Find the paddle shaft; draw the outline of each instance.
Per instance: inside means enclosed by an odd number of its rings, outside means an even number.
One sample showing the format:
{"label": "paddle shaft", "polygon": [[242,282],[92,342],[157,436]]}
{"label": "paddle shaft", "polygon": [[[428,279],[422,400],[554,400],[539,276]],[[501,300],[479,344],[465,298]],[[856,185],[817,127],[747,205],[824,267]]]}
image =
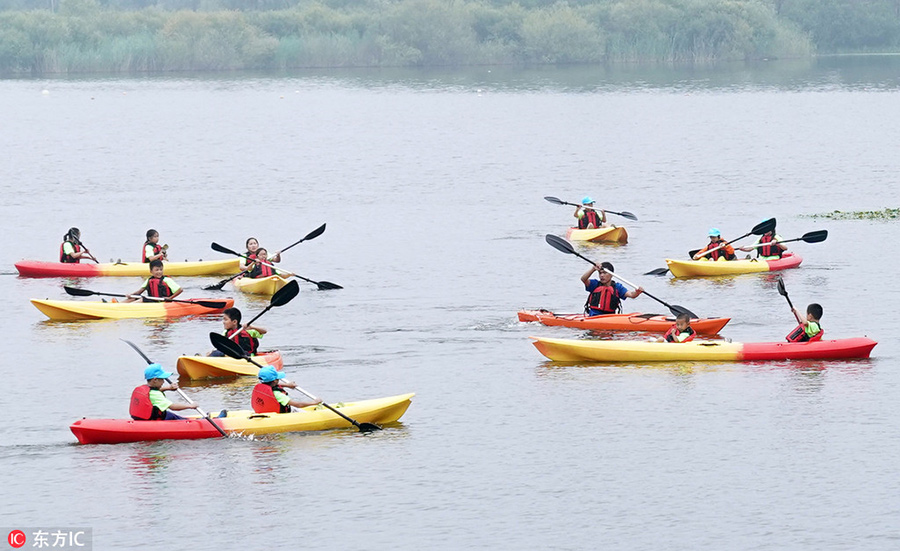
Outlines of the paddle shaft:
{"label": "paddle shaft", "polygon": [[[156,297],[139,295],[106,293],[86,290],[69,287],[64,287],[68,294],[75,296],[86,296],[90,295],[107,296],[121,298],[139,298],[143,300],[148,300],[158,302],[167,302],[166,298],[162,297]],[[204,307],[217,309],[225,306],[226,302],[216,301],[197,301],[189,300],[169,299],[168,302],[173,302],[191,304],[195,304]],[[74,291],[80,291],[86,294],[70,292],[70,289]]]}
{"label": "paddle shaft", "polygon": [[[252,262],[257,262],[277,270],[277,269],[273,264],[257,259],[251,259],[244,255],[222,246],[214,242],[212,248],[217,251],[238,256]],[[293,277],[315,284],[320,290],[325,289],[342,289],[342,287],[336,284],[329,282],[317,282],[294,273],[288,272]]]}
{"label": "paddle shaft", "polygon": [[272,256],[277,256],[295,246],[307,240],[313,239],[324,233],[326,226],[324,222],[320,227],[306,235],[305,237],[286,247],[277,252]]}
{"label": "paddle shaft", "polygon": [[554,197],[548,196],[544,199],[554,204],[574,206],[584,209],[599,210],[603,210],[608,213],[618,215],[633,220],[637,220],[637,218],[633,213],[622,211],[624,212],[618,212],[585,205],[567,202]]}
{"label": "paddle shaft", "polygon": [[[776,224],[776,218],[770,218],[758,224],[749,232],[737,238],[727,242],[713,249],[703,252],[700,256],[702,257],[721,249],[733,243],[750,235],[756,234],[757,235],[762,235],[770,231],[774,231]],[[689,256],[694,257],[699,253],[694,253]]]}
{"label": "paddle shaft", "polygon": [[760,243],[749,246],[745,248],[759,248],[766,245],[791,242],[802,241],[809,243],[815,243],[823,241],[827,238],[827,230],[817,230],[819,231],[810,232],[798,238],[794,238],[785,240],[774,240],[768,243]]}
{"label": "paddle shaft", "polygon": [[80,238],[73,236],[71,236],[75,241],[77,245],[81,246],[84,251],[85,252],[86,252],[90,259],[99,264],[99,262],[92,254],[86,246],[80,240]]}

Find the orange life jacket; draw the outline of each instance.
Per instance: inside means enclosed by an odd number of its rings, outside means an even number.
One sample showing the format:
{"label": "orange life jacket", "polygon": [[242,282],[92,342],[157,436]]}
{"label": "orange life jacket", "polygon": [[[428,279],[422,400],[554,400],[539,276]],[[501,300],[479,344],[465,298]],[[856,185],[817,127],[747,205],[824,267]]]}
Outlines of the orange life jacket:
{"label": "orange life jacket", "polygon": [[275,269],[270,266],[257,262],[252,269],[247,275],[251,278],[263,278],[275,275]]}
{"label": "orange life jacket", "polygon": [[807,335],[803,324],[800,324],[785,337],[788,342],[812,342],[820,340],[824,333],[824,328],[819,324],[820,331],[811,338]]}
{"label": "orange life jacket", "polygon": [[148,295],[152,297],[159,297],[163,298],[172,296],[171,288],[164,281],[165,276],[162,278],[151,277],[148,280],[147,287]]}
{"label": "orange life jacket", "polygon": [[688,327],[686,331],[684,331],[690,335],[682,341],[677,341],[676,338],[680,333],[676,325],[674,325],[665,333],[664,338],[667,342],[689,342],[695,339],[696,334],[692,327]]}
{"label": "orange life jacket", "polygon": [[589,295],[585,307],[585,313],[592,315],[590,309],[599,310],[603,313],[615,313],[619,309],[621,302],[616,289],[612,284],[607,286],[600,284]]}
{"label": "orange life jacket", "polygon": [[760,239],[760,244],[764,243],[766,244],[757,248],[758,256],[776,256],[781,258],[783,253],[782,249],[775,244],[774,236],[763,235]]}

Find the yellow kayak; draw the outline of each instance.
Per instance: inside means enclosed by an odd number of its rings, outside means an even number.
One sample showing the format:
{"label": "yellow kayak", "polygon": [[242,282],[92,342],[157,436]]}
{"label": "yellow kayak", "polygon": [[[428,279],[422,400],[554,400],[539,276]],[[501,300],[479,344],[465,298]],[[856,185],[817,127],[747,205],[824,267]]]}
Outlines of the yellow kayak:
{"label": "yellow kayak", "polygon": [[273,275],[265,278],[255,278],[243,277],[233,280],[233,284],[236,289],[245,293],[271,296],[287,284],[288,280],[277,275]]}
{"label": "yellow kayak", "polygon": [[220,299],[193,299],[219,303],[223,306],[216,308],[210,308],[206,306],[181,302],[115,302],[31,299],[32,304],[51,319],[64,321],[79,320],[146,318],[176,317],[192,315],[202,315],[219,313],[234,306],[234,300],[230,298]]}
{"label": "yellow kayak", "polygon": [[[129,419],[92,419],[84,418],[76,421],[69,427],[81,444],[117,443],[173,439],[221,438],[220,434],[210,423],[208,419],[193,417],[184,420],[160,421],[136,421]],[[289,413],[274,413],[258,414],[250,410],[229,411],[226,417],[212,419],[227,435],[259,435],[292,432],[352,428],[352,424],[322,405],[308,407]],[[409,393],[396,396],[331,405],[337,410],[360,423],[388,424],[398,421],[408,408],[415,393]]]}
{"label": "yellow kayak", "polygon": [[791,253],[785,253],[781,259],[766,260],[762,259],[720,260],[715,261],[707,260],[684,260],[666,259],[667,266],[675,277],[699,277],[729,275],[775,271],[799,267],[803,259],[799,256]]}
{"label": "yellow kayak", "polygon": [[625,227],[615,226],[593,229],[588,229],[568,228],[566,238],[571,241],[609,242],[627,243],[628,237]]}
{"label": "yellow kayak", "polygon": [[[87,277],[110,276],[132,276],[149,277],[149,267],[147,263],[136,262],[114,263],[70,263],[31,261],[22,261],[15,264],[20,276],[25,277]],[[210,261],[164,262],[164,273],[168,276],[185,276],[226,275],[235,274],[240,271],[239,259],[226,259]]]}
{"label": "yellow kayak", "polygon": [[[209,378],[219,378],[243,376],[256,376],[260,368],[245,360],[218,356],[181,356],[177,359],[176,368],[179,375],[193,380]],[[253,359],[262,365],[272,365],[280,372],[283,368],[282,354],[278,351],[262,352]]]}

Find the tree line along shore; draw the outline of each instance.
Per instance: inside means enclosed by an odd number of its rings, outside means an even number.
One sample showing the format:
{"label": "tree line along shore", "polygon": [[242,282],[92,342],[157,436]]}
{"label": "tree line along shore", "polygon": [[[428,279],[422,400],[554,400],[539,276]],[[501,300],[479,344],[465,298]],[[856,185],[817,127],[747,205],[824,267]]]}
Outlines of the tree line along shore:
{"label": "tree line along shore", "polygon": [[900,48],[900,0],[574,0],[569,2],[444,0],[160,0],[0,0],[0,74],[131,73],[182,71],[356,67],[421,67],[494,65],[650,63],[701,64],[721,61],[808,57],[818,53],[893,52]]}

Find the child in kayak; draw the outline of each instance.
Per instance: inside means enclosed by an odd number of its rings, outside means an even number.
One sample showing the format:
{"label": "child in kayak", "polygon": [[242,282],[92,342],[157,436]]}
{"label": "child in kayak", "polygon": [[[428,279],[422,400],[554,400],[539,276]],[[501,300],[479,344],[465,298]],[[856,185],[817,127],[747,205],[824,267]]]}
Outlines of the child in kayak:
{"label": "child in kayak", "polygon": [[265,366],[259,370],[258,377],[260,382],[254,387],[251,397],[252,408],[257,413],[290,413],[292,407],[300,408],[319,404],[323,401],[308,402],[291,399],[287,394],[284,388],[296,388],[296,384],[288,381],[277,382],[284,379],[284,374],[278,371],[272,366]]}
{"label": "child in kayak", "polygon": [[149,297],[166,298],[173,298],[181,294],[183,290],[175,281],[163,274],[164,266],[162,260],[152,260],[149,265],[151,276],[144,281],[141,287],[130,296],[125,302],[132,302],[139,299],[136,297],[147,291]]}
{"label": "child in kayak", "polygon": [[[595,265],[584,274],[581,279],[589,295],[585,305],[585,314],[591,316],[616,313],[620,309],[621,301],[627,298],[635,298],[643,293],[643,288],[639,287],[629,292],[626,287],[620,283],[612,281],[614,266],[608,262],[604,262],[599,265]],[[595,270],[598,272],[599,279],[589,279]]]}
{"label": "child in kayak", "polygon": [[662,340],[666,342],[671,342],[678,343],[689,342],[694,339],[696,334],[690,325],[690,316],[686,313],[681,313],[676,316],[675,324],[664,334]]}
{"label": "child in kayak", "polygon": [[142,253],[142,263],[148,263],[157,260],[167,260],[166,250],[168,246],[161,246],[158,244],[159,240],[159,232],[154,229],[149,229],[146,233],[146,239]]}
{"label": "child in kayak", "polygon": [[80,230],[72,226],[64,236],[60,251],[60,262],[65,263],[80,263],[81,258],[89,258],[97,262],[96,258],[80,243]]}
{"label": "child in kayak", "polygon": [[[721,236],[719,228],[710,228],[708,235],[710,240],[709,244],[700,250],[693,256],[693,260],[736,260],[734,248],[725,241]],[[705,255],[706,251],[712,251]]]}
{"label": "child in kayak", "polygon": [[[244,256],[248,257],[251,261],[257,259],[257,252],[260,247],[257,238],[251,237],[246,240],[246,249]],[[240,267],[241,271],[246,271],[252,262],[242,258],[240,262]],[[271,263],[277,263],[281,261],[280,252],[272,256],[268,261]]]}
{"label": "child in kayak", "polygon": [[[758,258],[764,260],[773,260],[780,259],[788,248],[782,244],[783,238],[775,232],[775,228],[764,234],[757,239],[753,245],[738,249],[745,252],[752,252],[755,248]],[[751,258],[748,254],[747,258]]]}
{"label": "child in kayak", "polygon": [[130,415],[135,420],[179,420],[183,418],[171,412],[190,409],[195,409],[199,406],[194,403],[173,403],[165,397],[164,392],[178,389],[178,384],[164,384],[166,379],[172,376],[171,372],[164,371],[160,364],[153,363],[146,368],[144,374],[147,384],[136,387],[132,393],[130,409]]}
{"label": "child in kayak", "polygon": [[824,334],[824,329],[820,326],[819,321],[823,314],[823,310],[822,306],[816,303],[812,303],[807,308],[806,320],[802,319],[797,309],[793,308],[794,315],[799,324],[793,331],[786,336],[787,342],[804,342],[820,340]]}
{"label": "child in kayak", "polygon": [[293,275],[292,273],[276,269],[263,263],[267,262],[272,263],[268,259],[267,249],[262,248],[257,248],[256,261],[251,264],[247,277],[254,278],[264,278],[274,275],[278,275],[284,277],[289,277]]}
{"label": "child in kayak", "polygon": [[[240,345],[244,352],[250,355],[256,355],[259,344],[259,340],[268,331],[262,327],[252,326],[241,327],[242,312],[237,308],[229,308],[223,311],[223,322],[224,330],[223,335]],[[209,356],[220,357],[225,355],[218,350],[214,350],[207,355]]]}
{"label": "child in kayak", "polygon": [[590,196],[586,196],[582,201],[582,206],[576,206],[574,216],[578,221],[578,229],[592,229],[605,227],[607,221],[605,211],[601,209],[593,209],[594,201]]}

